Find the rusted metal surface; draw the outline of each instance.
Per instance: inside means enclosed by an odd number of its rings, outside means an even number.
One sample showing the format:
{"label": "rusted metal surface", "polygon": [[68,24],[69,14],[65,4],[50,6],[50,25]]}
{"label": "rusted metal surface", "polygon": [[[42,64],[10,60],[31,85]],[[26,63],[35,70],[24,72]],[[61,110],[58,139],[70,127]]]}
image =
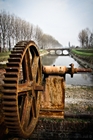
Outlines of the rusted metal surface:
{"label": "rusted metal surface", "polygon": [[65,87],[64,78],[59,76],[49,76],[47,79],[46,77],[45,90],[41,97],[40,110],[41,110],[40,112],[40,116],[43,117],[47,117],[60,118],[64,118],[64,105],[65,91]]}
{"label": "rusted metal surface", "polygon": [[52,75],[56,74],[54,75],[61,74],[62,75],[63,73],[64,75],[67,70],[68,69],[64,66],[43,66],[43,73],[45,74]]}
{"label": "rusted metal surface", "polygon": [[18,43],[17,43],[13,49],[8,60],[5,76],[4,81],[3,88],[4,86],[3,93],[3,102],[4,120],[6,125],[9,130],[9,133],[11,133],[17,136],[19,136],[25,138],[30,137],[30,136],[34,129],[37,123],[38,118],[39,114],[40,106],[40,95],[43,88],[41,84],[42,82],[42,68],[39,54],[36,44],[32,41],[23,41]]}
{"label": "rusted metal surface", "polygon": [[[2,85],[0,84],[0,140],[3,140],[4,139],[4,135],[6,135],[8,133],[8,130],[7,128],[4,121],[4,114],[3,114],[3,104],[2,104],[2,100],[3,98],[2,97],[3,97],[3,94],[2,94],[2,89],[3,88]],[[1,71],[0,71],[1,72]],[[1,73],[0,74],[1,74]]]}
{"label": "rusted metal surface", "polygon": [[42,72],[43,70],[43,74],[48,75],[57,75],[55,76],[59,75],[62,76],[66,74],[70,74],[72,78],[74,73],[83,72],[92,72],[92,70],[90,69],[78,68],[74,68],[74,64],[70,64],[70,67],[62,66],[43,66],[42,70],[43,68]]}
{"label": "rusted metal surface", "polygon": [[[1,121],[2,123],[4,119],[4,121],[9,131],[9,132],[17,136],[15,137],[29,138],[32,133],[36,125],[38,120],[39,112],[40,110],[40,116],[44,117],[63,118],[64,118],[65,92],[65,74],[70,74],[73,78],[73,74],[79,72],[91,72],[91,69],[80,69],[74,68],[73,64],[70,65],[70,67],[60,66],[42,66],[41,63],[40,56],[38,51],[37,46],[33,41],[22,41],[17,43],[11,52],[10,57],[7,64],[6,71],[4,74],[5,78],[1,84],[3,84],[3,94],[2,98],[3,102],[2,106],[3,108],[3,116],[4,116]],[[42,86],[42,71],[45,79],[45,82]],[[42,97],[41,95],[42,92]]]}

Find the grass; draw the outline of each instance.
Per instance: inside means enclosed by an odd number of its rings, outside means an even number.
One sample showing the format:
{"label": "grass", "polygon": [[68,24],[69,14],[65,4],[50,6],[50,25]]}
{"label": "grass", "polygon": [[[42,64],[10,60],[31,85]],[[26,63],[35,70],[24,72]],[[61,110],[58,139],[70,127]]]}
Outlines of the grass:
{"label": "grass", "polygon": [[47,51],[45,50],[40,49],[39,52],[40,54],[47,53]]}
{"label": "grass", "polygon": [[[80,50],[72,49],[72,53],[73,53],[77,55],[88,57],[93,57],[93,52],[89,50],[81,50],[83,49]],[[93,50],[93,49],[92,48],[92,50]]]}
{"label": "grass", "polygon": [[4,61],[8,61],[7,60],[9,57],[10,52],[0,52],[0,62]]}
{"label": "grass", "polygon": [[88,53],[93,53],[93,49],[75,49],[78,51]]}
{"label": "grass", "polygon": [[[11,52],[0,52],[0,62],[7,61]],[[45,50],[39,50],[39,53],[42,54],[48,52]]]}

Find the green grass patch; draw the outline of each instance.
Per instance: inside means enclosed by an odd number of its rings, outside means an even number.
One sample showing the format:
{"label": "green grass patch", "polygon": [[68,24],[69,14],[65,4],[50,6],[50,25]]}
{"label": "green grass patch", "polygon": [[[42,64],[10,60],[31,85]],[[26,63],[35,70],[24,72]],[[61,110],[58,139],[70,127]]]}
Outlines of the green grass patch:
{"label": "green grass patch", "polygon": [[1,52],[0,55],[0,57],[5,56],[9,56],[10,52]]}
{"label": "green grass patch", "polygon": [[93,53],[93,49],[76,49],[77,51],[87,53]]}
{"label": "green grass patch", "polygon": [[45,53],[48,51],[46,50],[40,49],[39,52],[40,54]]}
{"label": "green grass patch", "polygon": [[81,50],[72,49],[72,53],[73,53],[77,55],[88,57],[93,57],[93,52],[87,51],[82,51],[84,50],[79,51]]}
{"label": "green grass patch", "polygon": [[10,52],[0,52],[0,62],[4,61],[8,61],[7,60],[9,57]]}
{"label": "green grass patch", "polygon": [[[11,52],[0,52],[0,62],[7,61]],[[38,51],[40,52],[40,54],[46,53],[47,51],[42,49]]]}

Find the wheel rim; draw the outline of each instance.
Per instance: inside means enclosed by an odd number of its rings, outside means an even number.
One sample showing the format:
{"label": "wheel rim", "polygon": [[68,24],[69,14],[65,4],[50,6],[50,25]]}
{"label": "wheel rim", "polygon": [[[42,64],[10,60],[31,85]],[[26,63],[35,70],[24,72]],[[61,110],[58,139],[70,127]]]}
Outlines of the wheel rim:
{"label": "wheel rim", "polygon": [[43,89],[41,85],[42,81],[42,70],[40,58],[37,48],[36,44],[32,41],[28,42],[27,41],[18,42],[11,53],[9,60],[7,64],[6,72],[4,82],[4,89],[3,94],[4,92],[3,100],[4,98],[3,105],[4,106],[3,108],[5,116],[5,121],[10,133],[12,133],[25,138],[29,137],[32,133],[36,125],[38,119],[40,106],[40,96],[41,92]]}

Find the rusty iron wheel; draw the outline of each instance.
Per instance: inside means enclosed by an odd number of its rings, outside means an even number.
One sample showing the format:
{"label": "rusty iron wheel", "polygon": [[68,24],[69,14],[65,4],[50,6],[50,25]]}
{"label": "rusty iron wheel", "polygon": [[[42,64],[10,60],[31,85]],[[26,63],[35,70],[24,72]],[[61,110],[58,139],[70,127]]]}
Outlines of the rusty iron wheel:
{"label": "rusty iron wheel", "polygon": [[5,122],[7,127],[8,127],[10,135],[11,134],[13,134],[13,136],[19,137],[26,138],[30,137],[37,123],[39,114],[40,106],[40,96],[42,89],[43,91],[42,82],[42,69],[40,57],[36,44],[32,41],[22,41],[17,43],[11,52],[10,57],[9,57],[6,69],[3,88],[4,88],[3,93],[3,109],[5,117]]}

